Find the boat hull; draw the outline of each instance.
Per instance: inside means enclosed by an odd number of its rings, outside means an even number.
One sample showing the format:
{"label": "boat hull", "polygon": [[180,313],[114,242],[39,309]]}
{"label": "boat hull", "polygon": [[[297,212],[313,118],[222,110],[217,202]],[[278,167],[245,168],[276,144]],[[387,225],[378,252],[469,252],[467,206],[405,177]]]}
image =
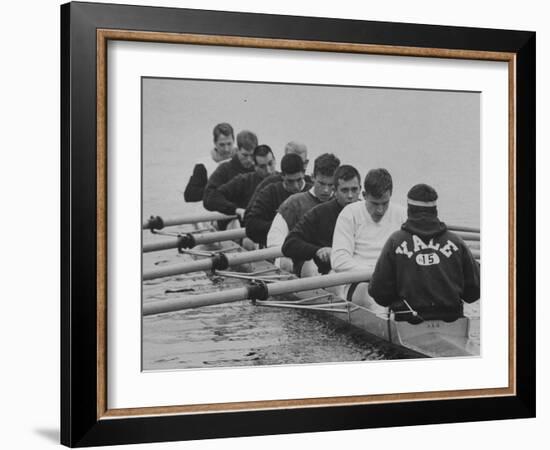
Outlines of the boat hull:
{"label": "boat hull", "polygon": [[380,314],[349,301],[345,300],[326,290],[321,289],[313,291],[306,291],[279,299],[255,302],[265,306],[307,309],[327,315],[344,322],[370,335],[419,355],[433,358],[452,357],[479,356],[479,329],[479,321],[468,317],[463,317],[451,322],[447,322],[440,320],[429,320],[414,325],[404,321],[396,321],[393,315]]}
{"label": "boat hull", "polygon": [[[313,311],[322,315],[327,315],[360,330],[365,333],[396,346],[416,355],[435,358],[442,357],[454,357],[479,356],[479,321],[468,317],[461,318],[453,322],[449,323],[439,320],[429,320],[415,325],[402,321],[396,321],[393,315],[381,314],[372,311],[367,308],[345,300],[337,295],[324,289],[318,289],[311,291],[305,291],[254,302],[258,306],[301,309]],[[245,274],[260,271],[270,271],[270,274],[295,277],[281,270],[269,261],[263,260],[242,265],[237,269]],[[231,252],[241,252],[246,250],[237,247],[232,243],[217,244],[215,249],[220,252],[227,245]],[[212,246],[201,247],[206,250],[213,250]]]}

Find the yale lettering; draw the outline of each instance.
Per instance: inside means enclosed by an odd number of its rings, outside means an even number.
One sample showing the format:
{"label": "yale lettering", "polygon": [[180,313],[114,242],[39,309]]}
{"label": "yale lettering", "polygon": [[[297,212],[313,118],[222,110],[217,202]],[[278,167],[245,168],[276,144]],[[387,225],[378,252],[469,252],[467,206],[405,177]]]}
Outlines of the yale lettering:
{"label": "yale lettering", "polygon": [[440,249],[441,253],[442,253],[448,258],[453,254],[451,253],[458,251],[458,248],[452,241],[448,240],[445,246]]}
{"label": "yale lettering", "polygon": [[412,237],[413,245],[413,249],[412,251],[408,249],[408,243],[405,239],[395,250],[396,254],[407,256],[410,259],[413,255],[418,253],[423,250],[435,250],[435,252],[418,254],[416,258],[417,264],[424,266],[432,265],[441,263],[437,252],[438,251],[449,259],[455,251],[456,253],[459,249],[450,239],[443,245],[439,243],[434,243],[433,237],[427,245],[419,236],[413,234]]}
{"label": "yale lettering", "polygon": [[413,234],[412,238],[414,245],[414,251],[415,253],[421,250],[429,248],[427,246],[418,236],[414,235]]}
{"label": "yale lettering", "polygon": [[405,255],[409,258],[411,258],[413,256],[413,252],[412,252],[408,250],[408,246],[406,241],[404,241],[395,249],[396,254],[401,254]]}
{"label": "yale lettering", "polygon": [[430,239],[430,241],[428,245],[428,247],[434,249],[434,250],[438,250],[440,248],[440,244],[439,243],[435,244],[434,245],[433,239]]}

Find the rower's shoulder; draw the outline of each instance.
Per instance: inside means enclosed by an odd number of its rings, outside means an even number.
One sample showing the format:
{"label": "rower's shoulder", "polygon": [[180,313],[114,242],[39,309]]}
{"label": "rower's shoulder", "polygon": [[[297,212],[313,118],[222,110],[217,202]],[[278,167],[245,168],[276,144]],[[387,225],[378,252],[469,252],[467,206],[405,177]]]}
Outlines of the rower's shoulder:
{"label": "rower's shoulder", "polygon": [[281,207],[290,207],[296,205],[300,203],[306,198],[307,198],[308,192],[299,192],[294,194],[293,194],[286,198],[281,205]]}
{"label": "rower's shoulder", "polygon": [[315,214],[337,213],[338,214],[343,210],[339,205],[336,199],[331,199],[331,200],[317,204],[310,209],[310,210],[305,213],[306,215]]}
{"label": "rower's shoulder", "polygon": [[256,191],[255,196],[255,201],[268,201],[273,202],[273,200],[280,197],[281,193],[284,189],[282,186],[282,180],[277,182],[271,183]]}
{"label": "rower's shoulder", "polygon": [[263,179],[258,186],[258,189],[262,189],[272,184],[282,180],[282,178],[281,174],[277,173],[270,175]]}
{"label": "rower's shoulder", "polygon": [[212,161],[214,169],[212,173],[220,173],[228,170],[229,169],[231,160],[224,160],[224,161],[217,163],[216,163],[213,161]]}
{"label": "rower's shoulder", "polygon": [[365,212],[366,214],[366,209],[363,201],[356,201],[356,202],[346,205],[342,210],[340,214],[347,215],[354,215],[361,214]]}

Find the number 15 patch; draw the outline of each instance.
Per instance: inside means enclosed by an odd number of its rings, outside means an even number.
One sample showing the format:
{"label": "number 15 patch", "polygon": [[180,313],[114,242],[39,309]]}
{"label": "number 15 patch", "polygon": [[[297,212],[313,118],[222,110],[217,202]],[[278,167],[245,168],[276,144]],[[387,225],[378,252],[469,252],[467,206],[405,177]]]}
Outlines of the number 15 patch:
{"label": "number 15 patch", "polygon": [[421,266],[425,266],[436,265],[440,263],[440,259],[438,255],[435,253],[431,253],[427,254],[423,253],[424,254],[418,254],[416,257],[416,263]]}

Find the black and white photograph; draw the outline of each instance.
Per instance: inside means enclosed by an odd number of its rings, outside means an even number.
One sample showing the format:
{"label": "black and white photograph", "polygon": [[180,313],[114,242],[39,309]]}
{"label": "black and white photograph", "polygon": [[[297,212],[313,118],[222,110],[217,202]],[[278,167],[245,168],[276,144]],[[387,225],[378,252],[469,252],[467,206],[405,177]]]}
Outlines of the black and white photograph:
{"label": "black and white photograph", "polygon": [[[516,447],[539,427],[538,414],[536,321],[545,317],[536,307],[536,259],[545,257],[536,242],[535,166],[536,82],[536,21],[528,20],[519,8],[482,14],[483,4],[441,15],[415,4],[358,6],[354,13],[322,5],[302,10],[287,2],[271,9],[255,4],[236,8],[183,4],[147,6],[73,2],[60,6],[60,94],[61,192],[59,358],[54,358],[60,378],[60,442],[69,446],[163,443],[168,447],[191,441],[242,447],[271,437],[276,446],[328,448],[352,442],[409,447]],[[32,321],[10,335],[16,349],[25,330],[39,350],[43,335]],[[42,161],[25,158],[31,177],[48,167]],[[42,188],[34,189],[32,206],[46,205]],[[37,230],[51,210],[27,221]],[[31,372],[50,372],[42,357]],[[33,414],[22,396],[23,417]],[[32,385],[52,385],[40,375]],[[30,361],[46,352],[24,352]],[[510,419],[521,419],[522,427],[509,427]],[[29,268],[28,257],[15,268]],[[57,322],[42,317],[53,330]]]}
{"label": "black and white photograph", "polygon": [[235,80],[141,77],[142,349],[142,371],[149,371],[314,364],[348,363],[419,358],[475,358],[481,355],[480,318],[482,310],[480,296],[480,188],[481,94],[476,91],[262,82]]}

